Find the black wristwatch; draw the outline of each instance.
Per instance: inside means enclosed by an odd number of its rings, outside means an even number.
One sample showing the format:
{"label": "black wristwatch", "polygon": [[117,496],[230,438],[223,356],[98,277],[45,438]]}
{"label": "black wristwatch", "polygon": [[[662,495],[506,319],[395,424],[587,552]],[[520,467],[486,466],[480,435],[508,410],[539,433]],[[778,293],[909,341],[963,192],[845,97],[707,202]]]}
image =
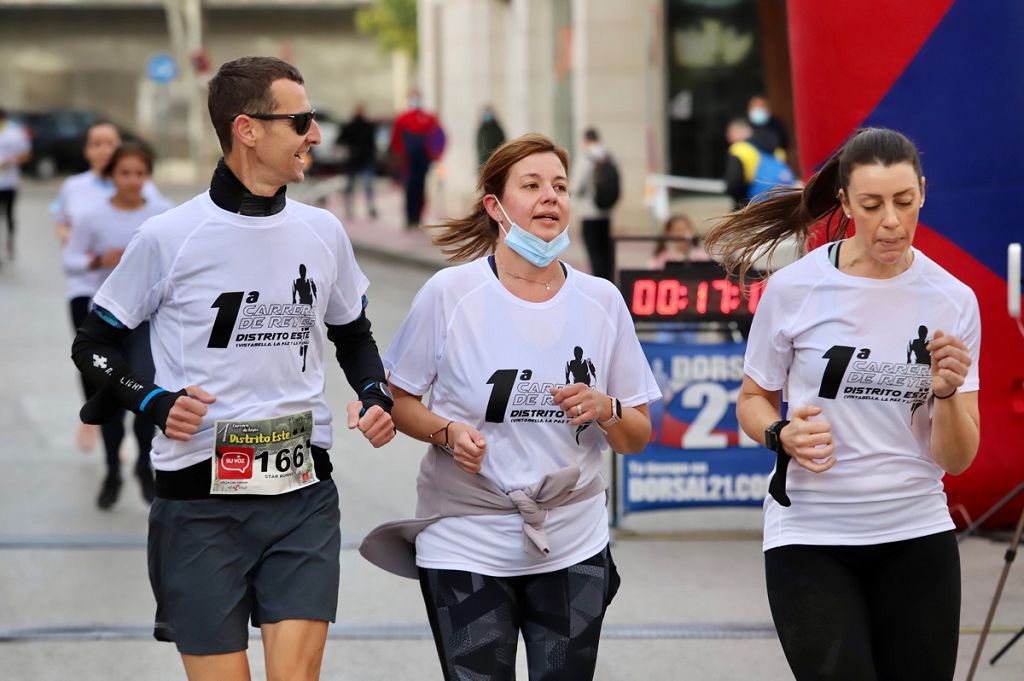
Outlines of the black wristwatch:
{"label": "black wristwatch", "polygon": [[783,447],[781,439],[781,432],[785,426],[789,424],[789,420],[780,420],[771,424],[765,431],[765,446],[776,453],[776,462],[774,472],[769,482],[769,493],[775,501],[784,507],[789,507],[792,503],[786,492],[786,476],[790,458]]}
{"label": "black wristwatch", "polygon": [[765,444],[767,448],[776,453],[785,453],[781,440],[781,432],[785,426],[789,424],[789,420],[778,420],[771,424],[765,431]]}

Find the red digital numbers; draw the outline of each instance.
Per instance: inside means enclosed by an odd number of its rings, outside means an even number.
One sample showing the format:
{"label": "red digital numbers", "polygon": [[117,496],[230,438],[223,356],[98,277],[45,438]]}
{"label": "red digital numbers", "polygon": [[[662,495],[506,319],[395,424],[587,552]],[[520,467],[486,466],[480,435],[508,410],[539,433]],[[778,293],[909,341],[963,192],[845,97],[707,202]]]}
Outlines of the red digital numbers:
{"label": "red digital numbers", "polygon": [[744,296],[739,286],[726,278],[692,281],[682,281],[676,278],[638,278],[633,283],[629,298],[631,314],[639,318],[704,317],[736,317],[753,315],[765,285],[764,281],[757,281],[750,284],[748,294]]}

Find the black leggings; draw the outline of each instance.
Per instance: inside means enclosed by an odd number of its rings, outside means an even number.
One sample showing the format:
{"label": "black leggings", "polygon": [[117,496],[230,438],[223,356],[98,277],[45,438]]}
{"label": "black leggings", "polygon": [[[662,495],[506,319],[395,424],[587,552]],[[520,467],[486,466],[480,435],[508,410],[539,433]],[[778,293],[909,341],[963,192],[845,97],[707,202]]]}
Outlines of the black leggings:
{"label": "black leggings", "polygon": [[[151,382],[155,374],[149,339],[149,322],[143,322],[129,334],[121,350],[135,374]],[[126,434],[124,423],[124,409],[109,421],[101,425],[101,433],[104,445],[108,476],[121,478],[119,453],[120,446]],[[133,431],[139,450],[139,457],[136,463],[135,472],[137,476],[151,476],[150,459],[150,451],[155,430],[155,423],[146,416],[134,415]],[[87,297],[77,297],[70,300],[72,321],[76,331],[84,321],[90,309],[91,298]],[[86,381],[84,376],[80,374],[84,394],[87,400],[95,393],[95,389]]]}
{"label": "black leggings", "polygon": [[17,189],[0,189],[0,210],[6,218],[8,235],[7,238],[8,248],[11,249],[13,243],[15,231],[15,225],[14,206],[17,194]]}
{"label": "black leggings", "polygon": [[582,229],[584,242],[590,262],[593,275],[614,282],[615,278],[615,253],[611,235],[610,218],[596,218],[582,220]]}
{"label": "black leggings", "polygon": [[947,681],[953,678],[958,647],[961,582],[958,546],[952,530],[919,538],[869,546],[823,546],[791,545],[768,550],[765,555],[767,589],[772,615],[785,655],[797,681]]}
{"label": "black leggings", "polygon": [[604,614],[619,585],[619,576],[607,546],[598,554],[573,566],[553,572],[511,577],[493,577],[462,571],[419,568],[420,582],[445,681],[467,681],[486,678],[490,681],[511,681],[515,676],[515,660],[520,630],[525,640],[530,681],[590,681],[593,677]]}

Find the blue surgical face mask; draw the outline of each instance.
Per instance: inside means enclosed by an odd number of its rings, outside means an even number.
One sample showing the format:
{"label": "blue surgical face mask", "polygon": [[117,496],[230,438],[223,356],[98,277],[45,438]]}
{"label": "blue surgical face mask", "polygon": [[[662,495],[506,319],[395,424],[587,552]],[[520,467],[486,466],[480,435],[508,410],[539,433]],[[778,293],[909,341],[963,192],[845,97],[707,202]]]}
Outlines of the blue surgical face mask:
{"label": "blue surgical face mask", "polygon": [[503,226],[499,225],[505,235],[505,244],[522,257],[535,266],[543,268],[547,266],[561,254],[569,245],[568,227],[549,242],[523,229],[509,218],[501,203],[497,201],[500,209],[510,224],[510,229],[506,231]]}
{"label": "blue surgical face mask", "polygon": [[758,126],[766,124],[769,120],[770,116],[769,112],[765,109],[760,107],[754,107],[749,112],[749,119],[753,124]]}

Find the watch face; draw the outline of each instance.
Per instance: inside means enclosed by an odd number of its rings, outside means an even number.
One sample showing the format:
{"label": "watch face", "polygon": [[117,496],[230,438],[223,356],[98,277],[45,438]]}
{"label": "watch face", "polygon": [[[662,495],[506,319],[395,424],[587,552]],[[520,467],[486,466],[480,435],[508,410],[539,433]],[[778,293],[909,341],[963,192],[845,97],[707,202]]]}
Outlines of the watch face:
{"label": "watch face", "polygon": [[378,386],[382,393],[388,398],[393,400],[393,396],[391,392],[388,387],[387,383],[383,382],[378,382]]}
{"label": "watch face", "polygon": [[615,408],[615,416],[621,420],[622,414],[622,407],[621,402],[617,399],[614,400]]}

